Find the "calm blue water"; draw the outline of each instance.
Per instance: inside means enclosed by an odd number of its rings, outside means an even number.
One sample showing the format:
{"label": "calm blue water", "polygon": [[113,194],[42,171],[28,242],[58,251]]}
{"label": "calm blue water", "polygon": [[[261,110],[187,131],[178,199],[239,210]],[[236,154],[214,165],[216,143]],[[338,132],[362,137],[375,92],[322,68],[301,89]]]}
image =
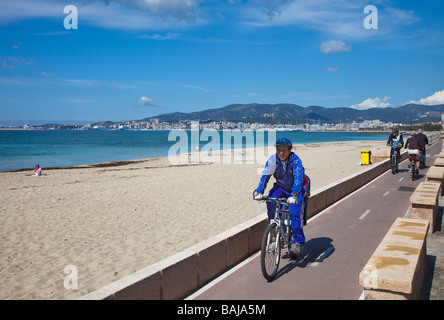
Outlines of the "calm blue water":
{"label": "calm blue water", "polygon": [[[169,131],[81,131],[67,130],[27,131],[0,130],[0,171],[7,171],[28,168],[34,168],[35,164],[39,164],[42,168],[49,167],[69,166],[112,161],[119,161],[164,156],[168,156],[169,151],[172,146],[184,141],[174,134],[168,142]],[[338,141],[369,140],[378,140],[385,141],[389,134],[371,134],[355,132],[295,132],[276,132],[277,138],[286,137],[296,144]],[[192,144],[192,138],[189,131],[187,137],[189,149],[182,152],[194,152],[196,146]],[[207,138],[203,141],[199,141],[200,149],[212,141]],[[228,149],[222,146],[222,132],[219,132],[221,143],[221,148]],[[254,146],[249,144],[244,141],[243,146]],[[265,144],[267,144],[268,137],[265,133]],[[239,147],[233,143],[233,147]]]}

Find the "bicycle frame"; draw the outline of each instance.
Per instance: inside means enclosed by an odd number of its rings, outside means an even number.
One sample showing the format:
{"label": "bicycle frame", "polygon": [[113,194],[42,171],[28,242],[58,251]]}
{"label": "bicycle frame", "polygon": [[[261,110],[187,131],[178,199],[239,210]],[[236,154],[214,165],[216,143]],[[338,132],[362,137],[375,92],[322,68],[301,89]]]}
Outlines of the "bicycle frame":
{"label": "bicycle frame", "polygon": [[394,164],[394,166],[397,162],[397,150],[396,148],[392,148],[392,164]]}
{"label": "bicycle frame", "polygon": [[397,151],[401,149],[401,144],[398,142],[393,142],[392,140],[391,144],[392,154],[392,160],[393,158],[397,159],[398,155],[397,156]]}
{"label": "bicycle frame", "polygon": [[391,143],[391,164],[392,172],[394,175],[397,171],[398,173],[398,161],[399,163],[398,156],[398,151],[401,147],[401,145],[399,142],[393,141]]}
{"label": "bicycle frame", "polygon": [[289,208],[287,202],[287,198],[272,198],[264,197],[263,200],[266,201],[274,201],[276,204],[275,214],[274,218],[270,222],[270,224],[274,224],[279,226],[279,235],[283,235],[282,240],[284,241],[283,246],[287,246],[289,248],[289,244],[291,241],[291,221]]}
{"label": "bicycle frame", "polygon": [[411,165],[411,176],[413,181],[415,179],[416,171],[420,168],[416,166],[416,162],[421,160],[422,152],[420,149],[418,153],[410,153],[409,151],[409,161]]}

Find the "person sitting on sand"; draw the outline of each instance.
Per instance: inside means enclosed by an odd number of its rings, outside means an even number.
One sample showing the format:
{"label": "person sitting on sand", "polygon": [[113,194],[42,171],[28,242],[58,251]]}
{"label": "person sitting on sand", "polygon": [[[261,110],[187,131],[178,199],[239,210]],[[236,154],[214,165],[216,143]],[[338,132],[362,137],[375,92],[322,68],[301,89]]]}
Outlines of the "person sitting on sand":
{"label": "person sitting on sand", "polygon": [[37,164],[35,167],[34,173],[30,174],[27,174],[27,176],[41,176],[42,174],[42,168]]}

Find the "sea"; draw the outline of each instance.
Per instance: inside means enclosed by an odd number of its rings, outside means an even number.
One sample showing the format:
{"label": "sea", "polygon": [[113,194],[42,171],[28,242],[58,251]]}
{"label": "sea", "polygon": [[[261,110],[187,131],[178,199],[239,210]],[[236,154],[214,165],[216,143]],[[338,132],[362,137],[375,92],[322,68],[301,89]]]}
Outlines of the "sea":
{"label": "sea", "polygon": [[[115,161],[123,161],[168,156],[172,151],[176,154],[181,153],[195,152],[196,148],[208,150],[210,143],[214,150],[221,149],[263,146],[273,145],[275,138],[285,137],[291,140],[293,144],[367,140],[387,141],[388,133],[348,132],[325,131],[319,132],[291,131],[278,131],[272,134],[267,132],[255,131],[246,132],[224,131],[205,132],[201,131],[153,131],[131,130],[0,130],[0,172],[34,168],[37,163],[43,168],[58,167],[65,167]],[[229,139],[231,146],[224,142],[223,135],[231,133],[234,138]]]}

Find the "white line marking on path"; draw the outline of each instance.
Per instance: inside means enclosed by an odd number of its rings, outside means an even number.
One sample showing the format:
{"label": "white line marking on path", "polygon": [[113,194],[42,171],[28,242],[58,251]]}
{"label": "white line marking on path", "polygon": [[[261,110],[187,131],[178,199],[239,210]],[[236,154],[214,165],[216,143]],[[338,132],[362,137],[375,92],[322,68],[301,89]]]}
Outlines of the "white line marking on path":
{"label": "white line marking on path", "polygon": [[399,179],[399,182],[401,182],[404,178],[403,177]]}
{"label": "white line marking on path", "polygon": [[359,220],[362,220],[372,211],[369,209],[365,211],[359,218]]}
{"label": "white line marking on path", "polygon": [[384,193],[383,197],[384,195],[384,197],[388,195],[390,192],[391,191],[386,191],[388,192]]}

